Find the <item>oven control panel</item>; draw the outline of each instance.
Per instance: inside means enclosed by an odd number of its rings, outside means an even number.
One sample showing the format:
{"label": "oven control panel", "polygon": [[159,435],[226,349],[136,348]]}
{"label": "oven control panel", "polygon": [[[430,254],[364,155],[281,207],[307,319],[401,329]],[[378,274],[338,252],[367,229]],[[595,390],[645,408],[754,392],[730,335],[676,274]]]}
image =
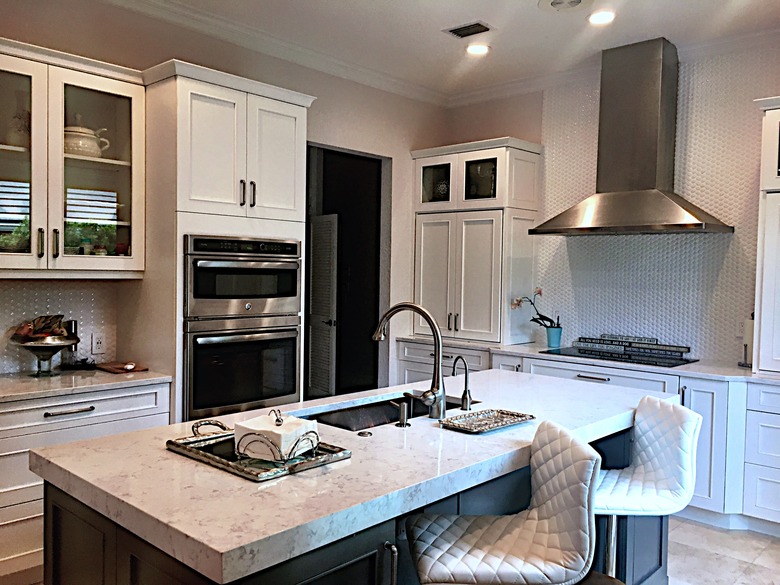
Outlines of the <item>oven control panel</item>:
{"label": "oven control panel", "polygon": [[225,238],[205,236],[188,236],[187,241],[188,253],[203,253],[239,255],[262,255],[285,256],[296,258],[300,256],[300,243],[296,241],[261,239],[237,238]]}

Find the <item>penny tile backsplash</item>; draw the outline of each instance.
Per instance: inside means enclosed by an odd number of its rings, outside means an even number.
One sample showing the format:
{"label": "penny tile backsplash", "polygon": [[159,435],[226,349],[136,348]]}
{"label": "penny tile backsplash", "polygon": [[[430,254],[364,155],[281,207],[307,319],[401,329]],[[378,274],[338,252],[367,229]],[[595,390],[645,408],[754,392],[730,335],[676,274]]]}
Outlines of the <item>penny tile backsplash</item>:
{"label": "penny tile backsplash", "polygon": [[[3,335],[0,344],[0,373],[31,372],[36,369],[36,359],[31,353],[8,342],[17,324],[40,315],[63,314],[64,318],[78,320],[78,335],[81,339],[77,351],[77,359],[88,358],[99,363],[116,360],[117,325],[116,288],[120,284],[108,281],[26,280],[0,280],[0,325]],[[91,338],[93,331],[104,335],[105,353],[98,355],[91,354]],[[52,366],[59,365],[62,356],[62,351],[53,358]]]}

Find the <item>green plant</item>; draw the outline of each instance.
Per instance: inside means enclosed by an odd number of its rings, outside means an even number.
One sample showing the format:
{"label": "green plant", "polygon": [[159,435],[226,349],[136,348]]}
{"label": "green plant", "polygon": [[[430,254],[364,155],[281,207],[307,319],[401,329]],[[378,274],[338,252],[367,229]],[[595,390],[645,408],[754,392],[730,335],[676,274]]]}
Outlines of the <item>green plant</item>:
{"label": "green plant", "polygon": [[11,249],[16,249],[20,250],[24,249],[29,250],[30,240],[30,220],[29,216],[23,219],[10,233],[0,234],[0,247]]}
{"label": "green plant", "polygon": [[511,303],[511,309],[515,309],[521,307],[526,301],[530,304],[536,312],[536,315],[529,320],[540,325],[546,328],[550,328],[561,327],[560,322],[560,318],[558,315],[555,320],[547,316],[540,313],[536,305],[536,298],[542,296],[542,289],[538,286],[534,291],[533,297],[531,298],[525,296],[515,298]]}

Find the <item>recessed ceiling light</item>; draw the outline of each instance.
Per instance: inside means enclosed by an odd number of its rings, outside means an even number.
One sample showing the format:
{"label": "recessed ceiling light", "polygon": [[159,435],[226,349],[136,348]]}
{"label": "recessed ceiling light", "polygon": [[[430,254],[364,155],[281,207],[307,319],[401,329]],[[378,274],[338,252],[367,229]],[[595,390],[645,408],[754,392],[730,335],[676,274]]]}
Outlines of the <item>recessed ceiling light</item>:
{"label": "recessed ceiling light", "polygon": [[490,48],[488,45],[480,43],[472,43],[467,46],[466,50],[468,54],[480,56],[485,55],[489,52]]}
{"label": "recessed ceiling light", "polygon": [[589,22],[593,25],[597,25],[597,26],[609,24],[613,21],[615,17],[615,13],[610,10],[600,10],[591,14],[589,18]]}

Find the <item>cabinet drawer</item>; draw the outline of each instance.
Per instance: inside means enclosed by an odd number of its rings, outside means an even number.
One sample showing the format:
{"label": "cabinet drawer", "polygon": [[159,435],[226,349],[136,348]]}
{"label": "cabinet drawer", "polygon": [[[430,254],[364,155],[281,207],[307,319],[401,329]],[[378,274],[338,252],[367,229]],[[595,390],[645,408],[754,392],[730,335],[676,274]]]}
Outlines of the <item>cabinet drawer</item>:
{"label": "cabinet drawer", "polygon": [[751,411],[747,412],[745,461],[751,463],[773,467],[780,469],[780,415]]}
{"label": "cabinet drawer", "polygon": [[523,358],[518,356],[501,355],[493,354],[491,357],[491,368],[509,371],[522,371],[523,362]]}
{"label": "cabinet drawer", "polygon": [[[0,567],[3,560],[43,549],[43,500],[39,499],[34,501],[6,507],[0,509]],[[4,574],[0,568],[0,575]]]}
{"label": "cabinet drawer", "polygon": [[523,359],[523,372],[597,383],[624,386],[652,391],[678,393],[679,380],[677,376],[604,367],[600,367],[537,359]]}
{"label": "cabinet drawer", "polygon": [[[443,346],[442,363],[447,373],[451,372],[452,365],[456,356],[460,355],[465,359],[469,367],[470,371],[476,371],[488,369],[489,359],[489,351],[472,349],[449,347]],[[399,360],[414,361],[424,363],[433,364],[434,357],[433,344],[423,344],[400,342]],[[459,371],[461,367],[459,364]]]}
{"label": "cabinet drawer", "polygon": [[777,386],[764,384],[749,383],[748,388],[747,409],[780,414],[780,385]]}
{"label": "cabinet drawer", "polygon": [[15,435],[33,433],[132,417],[163,413],[168,411],[169,384],[152,384],[38,399],[11,402],[0,405],[0,438]]}
{"label": "cabinet drawer", "polygon": [[168,424],[168,413],[131,418],[124,420],[85,425],[0,439],[0,503],[0,507],[31,501],[42,497],[42,480],[29,469],[28,450],[73,441],[95,438],[121,432],[144,429]]}
{"label": "cabinet drawer", "polygon": [[775,522],[780,522],[780,469],[776,469],[753,464],[745,463],[744,497],[743,514]]}

